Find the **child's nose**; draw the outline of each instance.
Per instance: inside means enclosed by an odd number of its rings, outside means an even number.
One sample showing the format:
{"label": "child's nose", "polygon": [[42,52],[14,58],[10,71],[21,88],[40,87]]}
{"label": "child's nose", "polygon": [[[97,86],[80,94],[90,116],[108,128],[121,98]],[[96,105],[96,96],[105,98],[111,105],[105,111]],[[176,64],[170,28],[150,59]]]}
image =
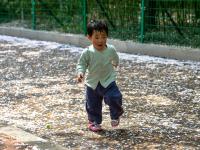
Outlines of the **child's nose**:
{"label": "child's nose", "polygon": [[101,38],[98,40],[102,42],[102,41],[105,39]]}

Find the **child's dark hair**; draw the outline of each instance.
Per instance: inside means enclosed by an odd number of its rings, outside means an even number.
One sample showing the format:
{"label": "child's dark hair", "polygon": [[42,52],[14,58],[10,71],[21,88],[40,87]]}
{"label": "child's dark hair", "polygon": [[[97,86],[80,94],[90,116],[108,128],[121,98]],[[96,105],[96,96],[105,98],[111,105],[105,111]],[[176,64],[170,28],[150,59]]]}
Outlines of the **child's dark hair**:
{"label": "child's dark hair", "polygon": [[89,36],[93,36],[92,35],[94,31],[99,31],[100,32],[105,31],[108,36],[108,27],[105,21],[101,20],[91,20],[87,25],[87,33]]}

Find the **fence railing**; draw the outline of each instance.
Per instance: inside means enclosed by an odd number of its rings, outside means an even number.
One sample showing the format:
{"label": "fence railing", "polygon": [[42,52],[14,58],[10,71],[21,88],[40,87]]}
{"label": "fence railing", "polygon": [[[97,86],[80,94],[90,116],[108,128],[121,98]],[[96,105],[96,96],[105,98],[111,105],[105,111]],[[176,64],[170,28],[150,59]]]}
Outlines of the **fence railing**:
{"label": "fence railing", "polygon": [[35,30],[40,30],[55,31],[69,33],[77,33],[86,34],[86,25],[88,20],[93,19],[103,19],[107,21],[109,26],[109,35],[111,38],[115,38],[123,40],[130,40],[139,42],[152,43],[187,46],[200,48],[200,0],[122,0],[49,0],[23,0],[19,1],[13,0],[3,0],[0,4],[0,26],[14,26],[34,29]]}

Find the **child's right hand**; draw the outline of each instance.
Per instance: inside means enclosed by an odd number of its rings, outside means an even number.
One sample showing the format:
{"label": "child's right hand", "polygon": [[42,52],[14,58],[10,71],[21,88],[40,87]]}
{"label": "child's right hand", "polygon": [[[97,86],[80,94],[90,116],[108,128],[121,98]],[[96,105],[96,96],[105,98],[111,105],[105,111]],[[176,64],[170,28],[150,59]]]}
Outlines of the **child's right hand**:
{"label": "child's right hand", "polygon": [[80,83],[83,82],[84,75],[82,74],[84,73],[79,73],[77,77],[77,81]]}

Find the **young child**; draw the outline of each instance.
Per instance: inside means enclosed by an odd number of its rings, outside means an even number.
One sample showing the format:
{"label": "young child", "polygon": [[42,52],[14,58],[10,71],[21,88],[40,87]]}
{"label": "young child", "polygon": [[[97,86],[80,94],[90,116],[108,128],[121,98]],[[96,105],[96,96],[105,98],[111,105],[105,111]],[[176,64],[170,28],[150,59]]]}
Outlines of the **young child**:
{"label": "young child", "polygon": [[85,76],[86,92],[86,109],[88,116],[89,123],[88,128],[92,131],[96,132],[102,130],[101,126],[102,120],[102,100],[104,99],[105,104],[109,106],[111,121],[111,127],[115,127],[119,125],[120,117],[123,113],[122,102],[122,95],[117,86],[115,81],[116,79],[116,73],[113,67],[117,67],[119,62],[119,58],[114,46],[107,44],[108,33],[108,29],[107,25],[104,21],[98,20],[93,20],[88,23],[87,28],[87,38],[91,41],[92,45],[91,45],[83,51],[79,59],[77,66],[77,77],[78,82],[82,82]]}

